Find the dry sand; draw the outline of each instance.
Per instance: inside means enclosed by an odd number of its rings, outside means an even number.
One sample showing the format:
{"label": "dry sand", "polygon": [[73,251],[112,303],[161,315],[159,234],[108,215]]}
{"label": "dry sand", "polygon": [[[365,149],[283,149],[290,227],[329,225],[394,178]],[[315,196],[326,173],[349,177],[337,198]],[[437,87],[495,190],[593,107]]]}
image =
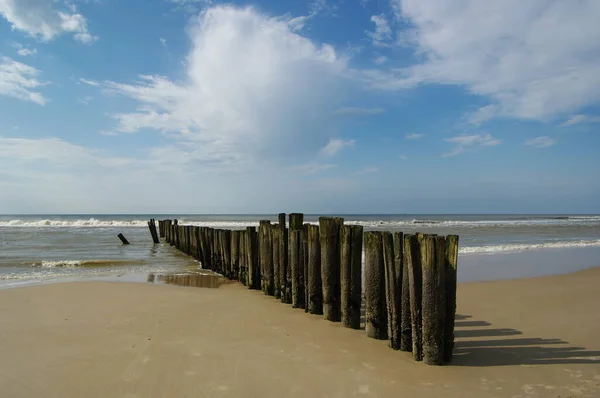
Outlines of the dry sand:
{"label": "dry sand", "polygon": [[452,366],[432,367],[414,362],[409,353],[391,351],[386,342],[367,339],[362,331],[348,330],[238,285],[225,285],[217,289],[207,289],[135,283],[85,282],[55,284],[0,291],[0,397],[19,397],[351,397],[600,397],[600,267],[572,274],[532,279],[460,284],[458,292],[457,342]]}

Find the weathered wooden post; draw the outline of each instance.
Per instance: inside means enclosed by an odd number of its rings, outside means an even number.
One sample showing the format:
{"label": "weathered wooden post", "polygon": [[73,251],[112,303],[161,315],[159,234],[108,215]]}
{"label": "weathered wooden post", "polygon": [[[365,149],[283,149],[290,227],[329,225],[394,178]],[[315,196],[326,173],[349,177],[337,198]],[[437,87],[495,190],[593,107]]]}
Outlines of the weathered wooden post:
{"label": "weathered wooden post", "polygon": [[424,235],[420,241],[421,268],[422,270],[422,315],[423,349],[423,360],[426,364],[433,365],[443,365],[444,322],[446,305],[445,300],[445,283],[444,276],[446,243],[444,236]]}
{"label": "weathered wooden post", "polygon": [[225,270],[225,274],[228,278],[232,278],[232,261],[231,250],[232,246],[231,243],[231,239],[232,231],[227,229],[223,231],[223,240],[224,256]]}
{"label": "weathered wooden post", "polygon": [[258,262],[258,245],[257,238],[258,240],[256,229],[255,227],[247,227],[246,230],[247,234],[246,241],[246,249],[248,266],[247,277],[247,286],[251,289],[261,290],[261,277],[260,268]]}
{"label": "weathered wooden post", "polygon": [[167,220],[159,220],[159,237],[161,238],[165,238],[165,221]]}
{"label": "weathered wooden post", "polygon": [[271,241],[271,225],[269,220],[261,220],[259,226],[259,257],[262,280],[261,288],[266,295],[274,295],[273,259],[273,253]]}
{"label": "weathered wooden post", "polygon": [[305,312],[308,312],[308,303],[309,299],[308,290],[308,230],[308,223],[304,223],[301,232],[301,263],[302,271],[300,277],[300,283],[301,299],[303,302],[302,308],[304,308]]}
{"label": "weathered wooden post", "polygon": [[307,276],[308,298],[308,311],[312,314],[323,315],[322,281],[321,276],[321,254],[319,230],[319,225],[310,225],[307,227],[308,233],[308,269]]}
{"label": "weathered wooden post", "polygon": [[335,217],[319,217],[320,235],[321,257],[322,290],[323,292],[323,313],[324,319],[334,322],[341,322],[341,299],[340,276],[340,261],[339,232],[344,221],[343,218]]}
{"label": "weathered wooden post", "polygon": [[412,350],[413,358],[417,361],[421,361],[423,357],[422,344],[422,282],[421,265],[419,245],[419,238],[422,234],[404,235],[404,258],[406,261],[405,266],[408,267],[409,291],[410,299],[412,342]]}
{"label": "weathered wooden post", "polygon": [[280,236],[279,249],[280,282],[281,302],[286,303],[291,303],[291,279],[288,280],[288,271],[289,267],[288,254],[288,230],[286,227],[286,214],[281,212],[278,216],[278,225],[280,230],[279,232]]}
{"label": "weathered wooden post", "polygon": [[221,272],[221,265],[220,252],[218,243],[219,239],[219,230],[217,229],[212,229],[212,233],[211,240],[213,251],[213,271],[217,272]]}
{"label": "weathered wooden post", "polygon": [[117,235],[120,240],[121,240],[122,244],[127,245],[131,244],[129,242],[122,233],[120,233]]}
{"label": "weathered wooden post", "polygon": [[240,230],[232,230],[231,233],[231,267],[230,278],[236,280],[238,279],[239,269],[240,264],[239,263],[239,254]]}
{"label": "weathered wooden post", "polygon": [[385,272],[383,249],[382,233],[375,231],[368,231],[364,233],[365,249],[365,272],[366,332],[367,337],[383,340],[388,339],[388,323],[386,307]]}
{"label": "weathered wooden post", "polygon": [[273,274],[273,279],[274,295],[276,299],[281,299],[281,283],[280,276],[281,278],[280,265],[280,236],[281,230],[278,224],[274,224],[271,229],[272,243]]}
{"label": "weathered wooden post", "polygon": [[385,277],[388,321],[388,333],[390,340],[390,347],[395,350],[399,350],[401,341],[401,280],[398,279],[398,270],[395,253],[393,236],[391,232],[382,232],[384,261],[385,267]]}
{"label": "weathered wooden post", "polygon": [[363,235],[363,226],[353,225],[351,226],[341,226],[340,237],[340,256],[341,298],[341,321],[343,326],[355,329],[360,329],[362,297],[362,257]]}
{"label": "weathered wooden post", "polygon": [[456,235],[449,235],[446,237],[445,262],[445,275],[446,297],[446,310],[444,326],[444,362],[450,362],[452,358],[454,343],[454,333],[456,309],[457,279],[457,267],[458,257],[459,237]]}
{"label": "weathered wooden post", "polygon": [[404,236],[402,232],[396,232],[394,235],[394,240],[395,254],[397,265],[397,276],[400,280],[399,287],[401,306],[400,322],[401,326],[400,345],[400,351],[412,352],[412,335],[410,301],[410,294],[408,270],[405,251]]}
{"label": "weathered wooden post", "polygon": [[300,280],[300,274],[302,265],[301,250],[301,230],[290,230],[290,251],[289,255],[291,267],[292,279],[292,308],[302,308],[304,303],[302,295]]}
{"label": "weathered wooden post", "polygon": [[[293,304],[294,289],[293,286],[293,280],[296,276],[300,279],[300,273],[304,269],[298,269],[297,274],[294,274],[292,267],[292,250],[296,253],[297,261],[300,261],[301,249],[300,247],[292,247],[293,243],[300,245],[300,241],[294,241],[291,237],[291,231],[298,231],[302,229],[304,215],[301,213],[290,213],[289,216],[288,251],[288,268],[286,271],[287,276],[286,279],[286,291],[287,297],[285,297],[285,302]],[[297,284],[298,288],[300,288],[300,282],[298,279]],[[300,294],[298,291],[296,294]],[[299,306],[294,308],[300,308]]]}
{"label": "weathered wooden post", "polygon": [[243,285],[247,284],[246,274],[245,270],[246,270],[247,259],[246,252],[246,229],[240,231],[239,244],[239,260],[238,279]]}

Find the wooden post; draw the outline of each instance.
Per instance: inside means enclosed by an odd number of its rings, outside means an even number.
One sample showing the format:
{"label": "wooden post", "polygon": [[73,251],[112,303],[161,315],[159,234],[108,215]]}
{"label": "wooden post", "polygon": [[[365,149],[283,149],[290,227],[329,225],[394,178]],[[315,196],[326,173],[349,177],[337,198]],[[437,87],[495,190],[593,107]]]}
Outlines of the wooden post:
{"label": "wooden post", "polygon": [[246,227],[247,234],[246,249],[248,260],[248,268],[247,285],[251,289],[261,290],[261,277],[260,268],[258,262],[258,246],[256,228],[254,227]]}
{"label": "wooden post", "polygon": [[322,281],[321,276],[321,254],[319,230],[319,225],[310,225],[307,227],[308,233],[308,270],[307,275],[308,297],[308,311],[312,314],[323,315]]}
{"label": "wooden post", "polygon": [[236,230],[232,230],[231,233],[231,269],[230,278],[237,280],[239,273],[239,254],[240,232],[242,231]]}
{"label": "wooden post", "polygon": [[386,296],[387,302],[388,328],[388,333],[390,340],[390,347],[395,350],[399,350],[401,341],[401,280],[398,279],[398,269],[394,247],[394,239],[391,232],[382,232],[383,246],[383,250],[385,269]]}
{"label": "wooden post", "polygon": [[424,235],[420,242],[421,267],[422,271],[422,315],[423,349],[423,360],[426,364],[433,365],[443,365],[444,319],[446,305],[445,300],[445,284],[444,275],[446,242],[443,236]]}
{"label": "wooden post", "polygon": [[362,257],[363,235],[363,226],[353,225],[351,226],[342,226],[340,236],[340,251],[341,303],[341,321],[343,326],[355,329],[360,329],[362,297]]}
{"label": "wooden post", "polygon": [[[281,302],[284,303],[291,303],[291,295],[286,291],[291,289],[291,280],[289,281],[290,285],[288,289],[288,270],[289,266],[288,257],[288,231],[286,227],[285,213],[279,213],[278,217],[279,235],[279,278]],[[286,301],[288,296],[290,297],[290,301]]]}
{"label": "wooden post", "polygon": [[300,276],[300,269],[302,265],[301,250],[301,230],[290,230],[290,253],[289,253],[292,277],[292,308],[301,308],[304,303],[301,293]]}
{"label": "wooden post", "polygon": [[445,254],[446,258],[445,263],[446,306],[446,310],[444,326],[444,362],[451,362],[454,344],[454,333],[456,309],[457,279],[457,272],[459,237],[456,235],[448,235],[446,238],[446,245]]}
{"label": "wooden post", "polygon": [[166,220],[159,220],[159,234],[160,238],[165,238],[165,224]]}
{"label": "wooden post", "polygon": [[271,240],[271,225],[269,220],[261,220],[259,228],[259,257],[262,280],[261,288],[266,295],[274,295],[273,257],[273,254]]}
{"label": "wooden post", "polygon": [[244,286],[247,283],[245,271],[247,262],[246,251],[246,230],[241,230],[239,234],[239,262],[238,275],[238,279]]}
{"label": "wooden post", "polygon": [[343,223],[343,218],[331,217],[319,217],[320,233],[321,259],[322,286],[323,296],[323,313],[324,319],[334,322],[341,322],[341,299],[340,276],[340,260],[339,237],[339,232]]}
{"label": "wooden post", "polygon": [[[288,266],[286,272],[286,293],[285,302],[293,305],[293,298],[294,294],[299,294],[298,292],[294,293],[293,280],[297,276],[293,273],[292,266],[292,251],[296,252],[296,261],[300,261],[299,257],[301,249],[300,247],[293,247],[291,245],[300,244],[300,241],[294,241],[291,237],[291,231],[295,230],[297,231],[302,229],[304,215],[301,213],[291,213],[289,216],[288,250]],[[298,269],[297,277],[300,277],[299,271]],[[300,281],[296,281],[299,287]]]}
{"label": "wooden post", "polygon": [[415,235],[404,235],[404,250],[406,265],[408,268],[409,290],[410,300],[412,340],[412,352],[414,360],[421,361],[423,357],[422,346],[422,285],[421,266],[419,246],[419,238],[423,234]]}
{"label": "wooden post", "polygon": [[384,340],[388,338],[388,322],[386,308],[385,273],[385,268],[383,252],[382,232],[369,231],[364,233],[365,249],[365,271],[366,329],[366,335],[371,338]]}
{"label": "wooden post", "polygon": [[[398,273],[397,276],[400,280],[399,286],[399,290],[401,298],[401,325],[400,348],[401,351],[412,352],[412,330],[411,323],[410,294],[408,270],[406,255],[405,251],[404,236],[402,232],[396,232],[394,235],[395,256],[398,263],[396,268]],[[408,254],[410,258],[410,250]]]}
{"label": "wooden post", "polygon": [[280,267],[280,234],[281,230],[278,224],[274,224],[271,229],[272,243],[273,274],[274,295],[276,299],[281,299],[281,283],[280,276],[281,278]]}
{"label": "wooden post", "polygon": [[223,235],[224,240],[223,244],[224,248],[224,258],[226,273],[227,278],[232,278],[232,255],[231,251],[232,247],[231,240],[232,230],[224,230],[224,237]]}
{"label": "wooden post", "polygon": [[122,244],[127,245],[131,244],[129,242],[122,233],[120,233],[117,235],[120,240],[121,240]]}
{"label": "wooden post", "polygon": [[284,303],[291,303],[291,279],[288,279],[288,271],[289,267],[288,256],[288,230],[286,227],[286,214],[281,212],[278,216],[279,236],[280,241],[279,244],[279,255],[280,277],[280,283],[281,301]]}
{"label": "wooden post", "polygon": [[308,288],[308,225],[310,224],[305,223],[301,231],[301,266],[300,285],[301,299],[303,303],[302,308],[304,308],[305,312],[308,312],[308,300],[309,302]]}
{"label": "wooden post", "polygon": [[214,229],[210,232],[212,232],[211,240],[213,257],[213,271],[217,272],[221,272],[220,253],[218,243],[219,231],[218,229]]}

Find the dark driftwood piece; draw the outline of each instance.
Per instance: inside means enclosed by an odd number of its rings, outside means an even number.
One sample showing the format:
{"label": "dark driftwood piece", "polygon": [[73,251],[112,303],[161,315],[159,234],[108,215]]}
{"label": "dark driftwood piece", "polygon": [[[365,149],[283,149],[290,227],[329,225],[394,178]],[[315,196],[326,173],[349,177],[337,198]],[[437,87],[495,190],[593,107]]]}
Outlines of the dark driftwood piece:
{"label": "dark driftwood piece", "polygon": [[121,240],[122,244],[127,245],[131,243],[125,238],[125,236],[121,233],[120,233],[117,235],[120,240]]}

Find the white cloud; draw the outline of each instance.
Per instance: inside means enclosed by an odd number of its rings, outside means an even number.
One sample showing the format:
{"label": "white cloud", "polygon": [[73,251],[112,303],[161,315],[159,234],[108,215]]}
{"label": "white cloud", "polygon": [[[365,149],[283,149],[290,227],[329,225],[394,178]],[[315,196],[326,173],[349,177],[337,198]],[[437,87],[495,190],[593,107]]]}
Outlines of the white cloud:
{"label": "white cloud", "polygon": [[388,58],[385,56],[378,56],[372,61],[377,65],[382,65],[388,61]]}
{"label": "white cloud", "polygon": [[405,134],[405,138],[409,140],[414,140],[422,138],[427,134],[412,133],[408,133],[410,134]]}
{"label": "white cloud", "polygon": [[17,54],[24,57],[33,55],[37,54],[37,49],[32,49],[28,48],[17,42],[12,42],[10,43],[16,50],[17,48]]}
{"label": "white cloud", "polygon": [[30,36],[37,38],[43,41],[49,41],[62,34],[73,34],[74,39],[85,44],[91,44],[99,38],[90,34],[88,30],[87,19],[82,15],[78,13],[73,3],[67,5],[64,10],[56,9],[57,2],[53,2],[46,0],[29,0],[25,1],[13,0],[0,0],[0,15],[4,17],[12,26],[12,28],[24,32]]}
{"label": "white cloud", "polygon": [[442,155],[445,156],[454,156],[467,151],[473,151],[480,147],[493,146],[500,145],[502,142],[502,140],[494,138],[491,134],[476,134],[474,135],[462,135],[453,137],[445,140],[455,145],[455,147],[449,152]]}
{"label": "white cloud", "polygon": [[7,57],[0,57],[0,94],[14,98],[34,102],[41,105],[45,105],[46,101],[44,96],[35,90],[45,84],[37,79],[40,73],[40,71],[28,65],[13,60]]}
{"label": "white cloud", "polygon": [[590,116],[582,114],[577,114],[579,115],[574,115],[570,117],[567,121],[562,124],[561,126],[565,127],[579,124],[594,123],[600,123],[600,117],[594,116]]}
{"label": "white cloud", "polygon": [[167,47],[167,40],[161,37],[159,39],[162,46]]}
{"label": "white cloud", "polygon": [[353,140],[330,139],[326,146],[321,149],[320,153],[325,156],[334,156],[345,147],[349,147],[354,145],[355,141]]}
{"label": "white cloud", "polygon": [[333,113],[340,115],[344,115],[365,116],[369,116],[383,113],[386,111],[382,108],[372,108],[350,107],[346,107],[344,108],[340,108]]}
{"label": "white cloud", "polygon": [[373,173],[378,172],[378,168],[376,167],[367,167],[354,173],[358,175],[369,174]]}
{"label": "white cloud", "polygon": [[371,40],[373,45],[379,47],[385,47],[389,46],[392,38],[392,31],[387,20],[384,15],[375,15],[371,17],[371,22],[375,23],[375,32],[367,31],[366,34]]}
{"label": "white cloud", "polygon": [[290,169],[299,172],[303,174],[313,174],[336,167],[336,164],[324,164],[316,162],[310,162],[304,165],[294,166]]}
{"label": "white cloud", "polygon": [[402,160],[407,160],[408,158],[408,156],[404,155],[399,155],[399,156],[398,158]]}
{"label": "white cloud", "polygon": [[80,99],[79,97],[78,102],[83,104],[85,105],[89,105],[89,104],[94,98],[91,96],[86,96],[81,98]]}
{"label": "white cloud", "polygon": [[579,1],[576,6],[567,1],[529,0],[482,1],[476,0],[448,1],[426,0],[392,0],[399,17],[405,25],[414,27],[409,31],[404,31],[405,41],[414,47],[417,54],[424,61],[415,65],[385,72],[369,71],[363,75],[375,88],[396,90],[427,83],[462,85],[470,92],[489,98],[492,107],[486,107],[476,115],[474,120],[479,123],[491,118],[501,116],[535,120],[552,120],[600,100],[600,30],[597,22],[600,15],[600,2],[593,0]]}
{"label": "white cloud", "polygon": [[196,150],[207,156],[212,153],[228,153],[227,161],[250,162],[280,159],[291,162],[300,162],[303,155],[312,155],[327,143],[326,139],[336,133],[334,122],[330,116],[348,98],[345,79],[346,62],[330,45],[318,45],[292,31],[287,20],[263,15],[251,7],[216,6],[204,10],[189,29],[193,47],[187,58],[187,76],[183,82],[174,82],[162,76],[140,76],[140,80],[129,84],[109,81],[101,82],[81,79],[83,83],[134,99],[138,104],[135,111],[113,114],[118,124],[112,131],[130,133],[153,129],[170,135],[177,141],[189,144],[186,150]]}
{"label": "white cloud", "polygon": [[535,148],[543,148],[551,146],[555,144],[555,140],[553,138],[546,136],[540,136],[529,140],[525,141],[525,145],[534,147]]}

